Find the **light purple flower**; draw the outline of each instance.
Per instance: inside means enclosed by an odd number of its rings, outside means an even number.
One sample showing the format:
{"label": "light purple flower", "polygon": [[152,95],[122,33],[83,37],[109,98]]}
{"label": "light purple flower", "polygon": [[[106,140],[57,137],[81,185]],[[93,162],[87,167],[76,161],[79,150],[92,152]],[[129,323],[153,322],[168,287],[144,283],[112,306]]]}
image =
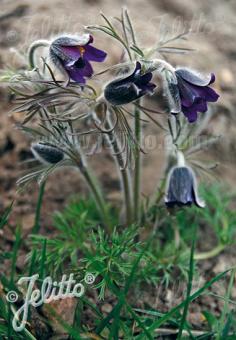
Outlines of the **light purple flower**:
{"label": "light purple flower", "polygon": [[90,62],[92,61],[99,62],[103,62],[105,59],[107,54],[103,51],[92,46],[93,41],[93,37],[88,34],[84,34],[80,36],[62,36],[56,39],[51,43],[50,48],[50,56],[53,63],[62,70],[66,71],[70,79],[71,79],[82,84],[86,83],[86,78],[90,78],[93,73],[93,69]]}

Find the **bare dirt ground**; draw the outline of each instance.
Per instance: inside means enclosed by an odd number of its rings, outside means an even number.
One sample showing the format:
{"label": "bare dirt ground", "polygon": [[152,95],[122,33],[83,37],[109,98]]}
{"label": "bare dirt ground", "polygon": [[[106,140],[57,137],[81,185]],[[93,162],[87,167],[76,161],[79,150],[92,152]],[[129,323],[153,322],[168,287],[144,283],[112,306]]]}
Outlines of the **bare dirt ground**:
{"label": "bare dirt ground", "polygon": [[[214,160],[220,164],[216,171],[218,179],[231,185],[232,189],[236,189],[236,174],[235,170],[236,158],[236,126],[235,111],[236,99],[235,95],[236,85],[235,77],[236,71],[236,46],[235,41],[236,23],[235,19],[236,11],[236,4],[235,0],[224,1],[220,0],[131,0],[124,1],[106,0],[50,0],[28,1],[0,0],[0,69],[13,65],[20,68],[20,62],[15,59],[13,48],[25,53],[28,45],[37,38],[49,38],[63,32],[72,33],[81,32],[84,25],[100,22],[99,11],[103,11],[107,16],[118,16],[123,5],[127,6],[134,21],[136,29],[139,33],[139,39],[145,47],[155,42],[157,35],[163,34],[164,23],[169,25],[169,34],[174,31],[183,32],[187,24],[193,28],[193,34],[189,36],[188,41],[180,44],[199,50],[195,53],[185,56],[171,56],[170,60],[175,65],[188,65],[200,70],[217,74],[216,88],[221,97],[219,102],[216,106],[216,112],[208,127],[208,131],[216,135],[222,135],[221,141],[212,147],[208,154],[207,158]],[[17,194],[15,182],[22,172],[22,162],[30,157],[29,148],[29,140],[14,128],[15,121],[19,121],[21,117],[15,115],[10,117],[8,113],[12,106],[6,89],[2,88],[0,92],[0,209],[1,211],[16,197],[16,202],[11,221],[12,225],[22,224],[25,234],[31,230],[33,223],[35,205],[37,197],[37,185],[31,186],[26,193]],[[48,233],[52,231],[51,218],[53,211],[62,209],[69,198],[70,194],[87,192],[79,174],[65,169],[57,174],[56,179],[52,176],[47,183],[46,193],[43,206],[43,215],[42,219],[43,233]],[[117,201],[118,193],[118,183],[109,158],[101,153],[91,159],[104,184],[109,198]],[[151,151],[145,157],[144,185],[143,190],[145,194],[149,193],[159,178],[163,162],[163,148],[159,147]],[[118,46],[111,46],[108,39],[104,41],[98,33],[96,39],[97,45],[110,51],[106,66],[118,62],[121,55],[121,51]],[[211,262],[211,271],[219,272],[235,261],[235,255],[232,249]],[[8,242],[12,242],[12,235],[6,232],[2,237]],[[155,134],[155,129],[151,128],[151,133]]]}

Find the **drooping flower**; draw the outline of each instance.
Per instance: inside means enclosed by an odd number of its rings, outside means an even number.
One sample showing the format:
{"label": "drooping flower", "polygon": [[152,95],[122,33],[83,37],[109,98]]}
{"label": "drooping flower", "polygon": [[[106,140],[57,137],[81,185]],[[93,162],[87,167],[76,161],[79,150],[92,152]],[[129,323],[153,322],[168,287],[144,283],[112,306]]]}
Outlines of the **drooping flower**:
{"label": "drooping flower", "polygon": [[93,69],[90,62],[92,61],[99,62],[103,62],[105,59],[107,54],[103,51],[92,46],[93,41],[93,37],[89,34],[84,34],[80,36],[62,36],[56,39],[51,43],[50,48],[50,57],[52,61],[56,66],[62,70],[66,71],[70,79],[71,79],[82,84],[86,82],[86,78],[90,78],[93,73]]}
{"label": "drooping flower", "polygon": [[31,146],[31,150],[35,158],[39,160],[41,163],[48,164],[55,164],[63,160],[64,159],[64,155],[63,151],[54,146],[49,145],[41,142],[37,143],[33,143]]}
{"label": "drooping flower", "polygon": [[206,204],[198,197],[197,188],[197,184],[195,176],[191,168],[184,166],[177,166],[172,169],[169,176],[166,195],[165,200],[167,207],[182,206],[189,206],[193,204],[199,207],[203,208]]}
{"label": "drooping flower", "polygon": [[126,77],[116,79],[107,84],[104,91],[104,95],[105,99],[113,105],[123,105],[129,103],[138,99],[146,94],[152,94],[156,85],[150,82],[152,78],[152,73],[148,72],[143,74],[141,72],[141,66],[140,62],[136,62],[136,66],[132,74]]}
{"label": "drooping flower", "polygon": [[177,80],[177,86],[180,98],[181,110],[187,118],[190,123],[197,121],[198,112],[204,113],[208,110],[207,103],[210,102],[216,102],[220,96],[209,86],[215,81],[215,76],[213,73],[207,76],[204,76],[186,68],[176,68],[175,73]]}

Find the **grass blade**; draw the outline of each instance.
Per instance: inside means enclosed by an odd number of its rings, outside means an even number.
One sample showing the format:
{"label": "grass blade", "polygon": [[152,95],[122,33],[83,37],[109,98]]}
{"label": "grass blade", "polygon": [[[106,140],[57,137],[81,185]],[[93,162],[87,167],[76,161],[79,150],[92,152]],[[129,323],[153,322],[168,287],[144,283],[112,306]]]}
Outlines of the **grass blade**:
{"label": "grass blade", "polygon": [[[162,317],[153,323],[148,329],[149,332],[153,331],[158,328],[164,323],[169,320],[172,316],[182,308],[184,307],[185,303],[185,301],[184,301],[172,309]],[[204,291],[210,287],[216,282],[218,281],[226,275],[231,269],[229,269],[219,274],[210,280],[203,286],[199,289],[193,294],[189,296],[189,301],[191,302],[193,301],[201,295]],[[136,337],[136,340],[142,340],[142,334],[141,334]]]}
{"label": "grass blade", "polygon": [[193,277],[194,273],[194,255],[196,239],[196,230],[197,226],[195,224],[194,228],[194,232],[193,239],[192,243],[190,256],[189,271],[188,281],[186,298],[185,301],[183,313],[180,325],[179,332],[177,338],[177,340],[181,340],[182,334],[187,316],[189,304],[190,302],[189,298],[191,294],[192,284]]}

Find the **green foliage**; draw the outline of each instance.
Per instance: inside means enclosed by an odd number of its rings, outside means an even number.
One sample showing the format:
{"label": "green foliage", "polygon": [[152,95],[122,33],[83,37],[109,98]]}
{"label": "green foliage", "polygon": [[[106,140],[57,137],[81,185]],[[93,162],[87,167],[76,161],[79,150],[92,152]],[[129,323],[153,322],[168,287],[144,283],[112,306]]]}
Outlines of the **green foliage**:
{"label": "green foliage", "polygon": [[133,242],[137,236],[137,227],[132,226],[120,232],[115,227],[112,234],[110,237],[100,228],[95,232],[93,232],[90,238],[90,242],[91,246],[84,255],[83,262],[85,262],[86,270],[93,273],[102,278],[96,288],[100,288],[100,298],[104,298],[106,288],[110,282],[120,287],[124,285],[125,278],[130,274],[132,260],[138,255],[136,246],[140,244]]}
{"label": "green foliage", "polygon": [[[81,199],[73,198],[69,204],[64,210],[63,212],[56,212],[54,216],[54,221],[55,233],[54,237],[47,238],[47,255],[45,261],[45,265],[47,269],[48,273],[56,275],[57,274],[61,274],[66,266],[70,263],[69,268],[78,268],[78,262],[81,258],[81,254],[86,252],[91,246],[90,238],[94,230],[97,230],[100,222],[100,217],[96,205],[92,199]],[[31,242],[33,249],[28,259],[32,258],[34,252],[36,252],[35,267],[36,272],[41,260],[41,252],[37,250],[42,248],[45,237],[41,235],[31,235]],[[115,209],[110,209],[113,220],[110,222],[116,224],[117,216]]]}
{"label": "green foliage", "polygon": [[[83,317],[85,310],[90,310],[93,320],[92,334],[96,334],[108,339],[117,339],[123,336],[128,339],[153,339],[157,328],[166,327],[180,329],[179,339],[185,339],[187,332],[192,333],[192,326],[187,320],[188,309],[191,302],[207,292],[212,285],[226,276],[228,272],[220,273],[207,282],[195,292],[191,292],[191,284],[193,279],[197,274],[197,267],[193,265],[194,247],[192,249],[190,262],[190,247],[193,237],[194,225],[193,220],[197,215],[196,222],[198,229],[198,242],[201,242],[201,231],[208,227],[215,235],[215,239],[227,246],[235,242],[234,233],[235,217],[231,207],[234,203],[234,196],[223,193],[221,187],[213,186],[205,190],[201,189],[202,196],[207,201],[207,208],[202,210],[194,208],[180,210],[173,215],[167,214],[166,210],[161,210],[158,216],[152,208],[152,214],[147,222],[145,227],[141,228],[134,225],[129,227],[119,226],[117,212],[108,208],[110,214],[113,218],[112,224],[113,230],[110,234],[104,231],[99,224],[100,219],[96,206],[91,199],[86,200],[74,198],[62,212],[55,213],[54,218],[55,234],[47,238],[41,235],[31,235],[32,252],[28,257],[28,265],[25,269],[27,274],[39,273],[41,281],[46,275],[50,274],[55,278],[64,273],[72,272],[79,278],[83,278],[88,271],[97,277],[93,288],[97,291],[99,299],[113,298],[114,304],[111,312],[105,313],[101,310],[102,300],[97,306],[85,296],[78,303],[72,326],[63,321],[60,316],[52,309],[52,313],[67,333],[73,338],[87,339],[85,334],[90,334],[92,327],[87,325]],[[151,286],[165,285],[170,288],[176,276],[187,284],[188,277],[188,291],[185,299],[165,314],[153,308],[140,309],[130,302],[130,294],[135,299],[139,299],[143,289],[147,291]],[[231,278],[225,295],[217,297],[225,300],[225,305],[219,318],[210,311],[203,311],[207,324],[207,329],[200,339],[232,339],[236,336],[235,323],[235,315],[231,307],[231,295],[235,271],[231,271]],[[17,339],[34,339],[33,335],[26,329],[25,333],[16,334],[11,327],[11,320],[13,316],[13,311],[5,300],[3,292],[0,292],[0,337],[4,339],[12,335]],[[15,283],[18,278],[16,271],[16,264],[18,253],[23,241],[19,227],[15,233],[15,245],[12,251],[2,254],[2,259],[11,259],[10,280],[2,274],[1,281],[5,293],[12,289],[17,289]],[[152,231],[153,222],[152,217],[160,221]],[[176,244],[176,232],[179,232],[180,240]]]}

